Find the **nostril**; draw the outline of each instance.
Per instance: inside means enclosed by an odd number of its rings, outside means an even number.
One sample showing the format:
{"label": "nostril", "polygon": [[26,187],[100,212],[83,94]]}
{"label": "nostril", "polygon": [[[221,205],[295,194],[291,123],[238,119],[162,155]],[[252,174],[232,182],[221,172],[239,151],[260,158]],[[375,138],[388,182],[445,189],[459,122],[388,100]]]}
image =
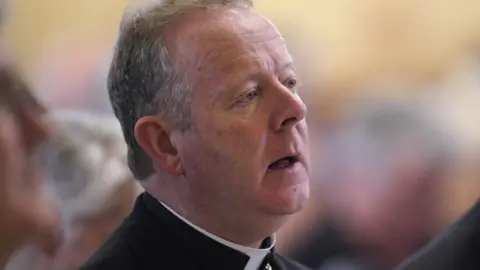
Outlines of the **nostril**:
{"label": "nostril", "polygon": [[281,127],[293,126],[294,124],[298,122],[298,119],[295,117],[291,117],[289,118],[288,118],[281,123]]}

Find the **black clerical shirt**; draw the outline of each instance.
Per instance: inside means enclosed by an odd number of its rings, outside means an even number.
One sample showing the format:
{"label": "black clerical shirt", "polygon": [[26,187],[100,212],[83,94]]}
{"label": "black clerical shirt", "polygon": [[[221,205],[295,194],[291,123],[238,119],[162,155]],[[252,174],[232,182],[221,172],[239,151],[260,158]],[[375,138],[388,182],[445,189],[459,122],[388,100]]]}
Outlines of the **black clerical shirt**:
{"label": "black clerical shirt", "polygon": [[164,208],[168,210],[178,218],[191,227],[212,239],[232,249],[236,250],[249,256],[249,260],[244,270],[255,270],[259,269],[263,262],[268,261],[267,255],[271,252],[275,244],[275,237],[270,237],[266,238],[261,244],[261,248],[253,248],[240,245],[219,237],[197,226],[177,213],[172,209],[166,205],[164,203],[160,202]]}
{"label": "black clerical shirt", "polygon": [[[248,255],[231,248],[211,238],[187,224],[166,208],[153,197],[147,193],[142,193],[137,199],[133,211],[95,254],[82,266],[79,270],[119,270],[128,269],[149,270],[153,269],[172,270],[190,269],[195,270],[244,270],[250,259]],[[309,269],[275,253],[272,248],[258,270],[302,270]]]}

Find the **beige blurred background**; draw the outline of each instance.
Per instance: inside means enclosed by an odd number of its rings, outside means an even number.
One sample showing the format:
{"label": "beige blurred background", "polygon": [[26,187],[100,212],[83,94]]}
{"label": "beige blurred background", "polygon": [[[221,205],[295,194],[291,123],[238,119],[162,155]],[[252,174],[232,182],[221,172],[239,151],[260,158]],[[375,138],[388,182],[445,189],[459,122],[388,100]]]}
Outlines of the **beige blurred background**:
{"label": "beige blurred background", "polygon": [[[405,99],[437,99],[433,106],[446,115],[459,134],[470,142],[465,145],[480,145],[480,113],[477,108],[478,73],[478,56],[480,49],[480,0],[338,0],[334,1],[316,0],[281,1],[273,0],[260,0],[255,2],[257,10],[264,14],[280,27],[304,69],[315,118],[336,118],[344,109],[350,97],[356,97],[355,93],[373,92],[375,96],[395,96]],[[6,31],[6,41],[20,66],[39,91],[41,96],[56,97],[52,102],[68,103],[57,96],[77,97],[75,89],[89,88],[93,76],[98,76],[99,88],[103,86],[102,81],[107,68],[109,55],[115,39],[118,23],[124,8],[132,1],[112,0],[68,0],[14,0],[11,6],[12,15]],[[422,94],[429,91],[436,92],[433,96]]]}
{"label": "beige blurred background", "polygon": [[[400,72],[417,75],[432,76],[438,75],[461,58],[467,49],[479,44],[480,14],[480,1],[476,0],[374,0],[360,1],[348,0],[326,1],[307,0],[289,1],[261,0],[255,3],[258,10],[284,28],[300,30],[300,38],[305,46],[312,50],[310,56],[313,63],[327,62],[328,66],[329,81],[338,84],[352,83],[367,76]],[[75,1],[47,0],[40,1],[30,0],[17,0],[12,3],[13,16],[7,31],[7,41],[14,49],[15,55],[29,74],[39,59],[40,48],[44,48],[61,39],[72,39],[76,42],[89,40],[100,46],[109,46],[113,42],[118,21],[127,2],[119,0],[109,0],[95,1],[91,0]]]}
{"label": "beige blurred background", "polygon": [[[334,1],[314,0],[281,1],[273,0],[260,0],[255,2],[256,8],[277,24],[285,34],[304,69],[315,116],[321,118],[336,117],[355,93],[373,92],[377,96],[396,96],[406,99],[436,99],[435,106],[455,125],[455,129],[467,140],[480,144],[480,114],[477,104],[478,81],[480,41],[480,0],[338,0]],[[109,55],[116,36],[117,25],[124,9],[131,1],[111,0],[68,0],[14,0],[11,6],[12,15],[6,31],[6,41],[20,66],[42,95],[58,97],[58,93],[68,93],[72,97],[77,95],[72,89],[89,87],[93,77],[98,75],[99,89],[103,86],[102,81],[107,68]],[[436,92],[431,96],[422,92]]]}
{"label": "beige blurred background", "polygon": [[[480,0],[368,0],[364,1],[348,0],[324,1],[309,0],[287,1],[261,0],[255,2],[256,8],[277,24],[285,34],[290,44],[299,48],[297,58],[305,66],[310,80],[315,86],[315,96],[322,93],[322,99],[317,99],[322,108],[329,108],[323,115],[337,112],[343,101],[352,91],[381,88],[376,86],[396,80],[400,89],[407,85],[420,86],[409,89],[431,89],[422,84],[446,84],[452,80],[457,80],[459,70],[466,69],[470,71],[472,58],[480,46]],[[28,78],[34,82],[42,81],[41,77],[53,77],[44,73],[57,73],[48,69],[68,70],[60,62],[70,59],[83,67],[78,73],[84,73],[99,61],[99,55],[108,55],[116,36],[116,29],[123,10],[132,0],[73,1],[49,0],[14,0],[12,4],[12,19],[7,28],[7,42]],[[411,91],[404,90],[400,91],[381,91],[385,94],[406,95]]]}

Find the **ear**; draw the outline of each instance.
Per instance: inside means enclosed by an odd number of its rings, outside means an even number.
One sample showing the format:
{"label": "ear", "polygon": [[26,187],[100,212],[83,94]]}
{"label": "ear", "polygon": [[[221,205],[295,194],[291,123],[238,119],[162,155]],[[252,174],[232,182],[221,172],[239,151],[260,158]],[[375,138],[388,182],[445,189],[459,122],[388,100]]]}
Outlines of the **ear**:
{"label": "ear", "polygon": [[172,140],[171,131],[168,125],[158,117],[154,116],[146,116],[139,119],[136,123],[134,132],[137,142],[159,168],[163,171],[172,174],[178,175],[183,174],[183,169],[179,155],[175,145]]}

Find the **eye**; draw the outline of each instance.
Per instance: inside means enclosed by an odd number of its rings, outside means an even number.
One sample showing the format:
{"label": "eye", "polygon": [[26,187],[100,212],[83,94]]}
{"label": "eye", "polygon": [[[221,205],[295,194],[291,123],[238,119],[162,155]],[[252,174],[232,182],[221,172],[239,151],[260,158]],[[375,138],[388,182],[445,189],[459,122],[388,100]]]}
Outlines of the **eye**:
{"label": "eye", "polygon": [[285,86],[290,89],[294,89],[297,85],[297,80],[295,79],[290,79],[286,81]]}
{"label": "eye", "polygon": [[258,95],[258,91],[254,90],[255,91],[251,91],[246,94],[244,98],[245,98],[246,101],[253,101]]}
{"label": "eye", "polygon": [[256,98],[260,95],[260,93],[258,89],[255,88],[243,94],[235,101],[234,105],[240,106],[243,107],[249,106],[252,102],[254,102]]}

